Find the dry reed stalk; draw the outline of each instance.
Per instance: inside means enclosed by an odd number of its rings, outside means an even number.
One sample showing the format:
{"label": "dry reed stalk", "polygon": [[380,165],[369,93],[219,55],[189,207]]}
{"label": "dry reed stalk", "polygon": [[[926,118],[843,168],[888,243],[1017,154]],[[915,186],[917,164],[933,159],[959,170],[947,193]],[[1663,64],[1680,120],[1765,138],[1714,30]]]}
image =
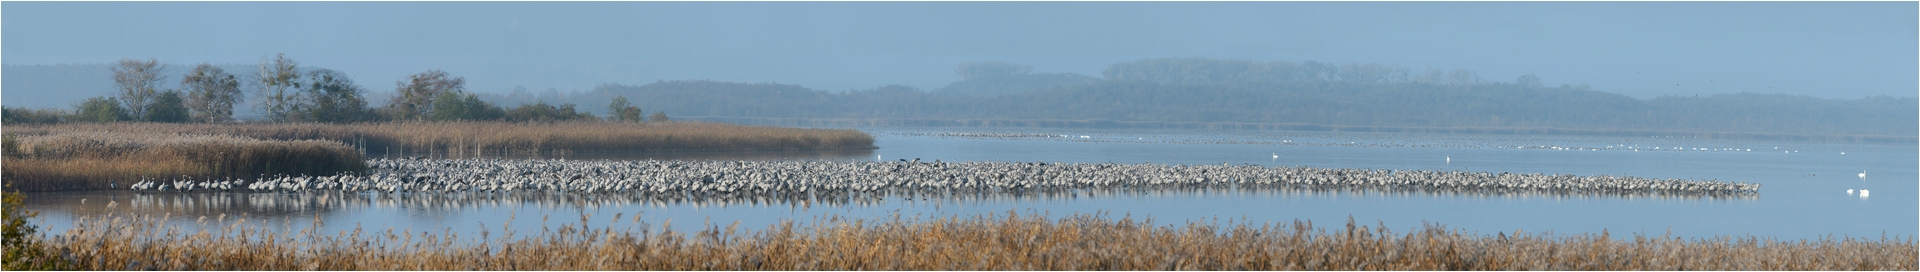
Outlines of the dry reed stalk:
{"label": "dry reed stalk", "polygon": [[1484,270],[1507,269],[1546,270],[1914,270],[1920,257],[1912,239],[1825,239],[1802,241],[1723,237],[1696,239],[1638,236],[1619,240],[1606,233],[1564,236],[1524,233],[1489,235],[1470,234],[1432,225],[1400,235],[1384,227],[1348,224],[1341,229],[1318,229],[1309,222],[1263,225],[1190,223],[1179,226],[1093,215],[1074,215],[1055,220],[1009,212],[1005,217],[942,218],[929,221],[893,219],[866,220],[832,217],[802,229],[790,221],[743,234],[733,226],[706,225],[695,232],[659,231],[635,218],[635,225],[594,229],[565,225],[528,236],[515,236],[509,228],[503,236],[463,239],[455,234],[357,230],[330,235],[289,227],[280,232],[261,224],[242,222],[213,224],[214,231],[189,232],[158,224],[152,216],[100,217],[79,220],[71,231],[42,241],[87,269],[242,270]]}
{"label": "dry reed stalk", "polygon": [[177,178],[205,179],[216,178],[254,178],[265,175],[332,175],[344,172],[363,171],[368,167],[359,151],[339,142],[309,140],[287,141],[273,141],[233,136],[223,136],[103,132],[65,132],[25,135],[17,138],[17,151],[7,155],[0,175],[16,189],[26,191],[75,190],[121,188],[143,179],[167,180]]}
{"label": "dry reed stalk", "polygon": [[372,156],[381,156],[390,151],[413,154],[419,151],[450,155],[507,154],[539,154],[597,152],[726,151],[762,150],[810,150],[873,149],[873,137],[855,130],[786,128],[688,122],[644,123],[591,122],[590,121],[545,123],[475,122],[404,122],[337,124],[301,123],[249,124],[93,123],[7,126],[7,132],[19,135],[110,132],[176,135],[229,135],[274,140],[331,140],[354,145]]}

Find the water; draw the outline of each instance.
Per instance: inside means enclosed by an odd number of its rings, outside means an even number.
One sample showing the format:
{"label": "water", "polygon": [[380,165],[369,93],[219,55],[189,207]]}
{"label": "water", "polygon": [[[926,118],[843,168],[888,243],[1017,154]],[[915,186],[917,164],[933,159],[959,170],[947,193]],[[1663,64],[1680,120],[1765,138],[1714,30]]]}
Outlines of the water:
{"label": "water", "polygon": [[[879,219],[1001,215],[1009,211],[1058,215],[1099,212],[1178,225],[1188,221],[1261,223],[1311,220],[1323,226],[1343,224],[1347,219],[1403,229],[1434,223],[1475,232],[1633,233],[1695,237],[1723,235],[1808,239],[1830,235],[1859,237],[1914,236],[1920,229],[1920,211],[1916,199],[1920,150],[1913,144],[1862,144],[1780,141],[1736,141],[1675,137],[1607,137],[1200,131],[995,129],[870,129],[880,148],[871,152],[663,154],[630,157],[600,156],[588,159],[729,159],[1027,161],[1083,163],[1240,164],[1387,169],[1437,169],[1471,171],[1707,179],[1765,184],[1758,197],[1737,199],[1517,196],[1496,196],[1358,191],[1239,191],[1111,193],[972,199],[889,199],[876,203],[739,204],[638,202],[616,197],[547,194],[512,196],[426,195],[390,196],[299,193],[136,193],[121,191],[30,193],[27,208],[43,211],[40,224],[55,233],[67,227],[74,216],[111,213],[171,214],[170,221],[191,228],[200,218],[275,222],[298,229],[318,220],[327,233],[354,229],[473,232],[511,228],[524,233],[563,223],[594,226],[627,225],[636,216],[655,225],[671,218],[677,228],[695,228],[708,223],[753,229],[790,219],[804,224],[826,216]],[[1847,194],[1847,189],[1872,189],[1870,198]]]}

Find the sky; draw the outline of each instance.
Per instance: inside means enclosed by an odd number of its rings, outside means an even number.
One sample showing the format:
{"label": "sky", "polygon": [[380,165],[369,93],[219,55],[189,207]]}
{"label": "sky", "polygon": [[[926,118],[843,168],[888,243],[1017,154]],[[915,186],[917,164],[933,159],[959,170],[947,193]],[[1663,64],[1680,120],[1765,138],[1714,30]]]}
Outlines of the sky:
{"label": "sky", "polygon": [[1031,64],[1036,72],[1068,72],[1095,76],[1112,63],[1163,57],[1200,57],[1272,61],[1371,62],[1425,69],[1472,69],[1488,80],[1507,81],[1531,72],[1550,85],[1587,83],[1597,90],[1644,98],[1746,92],[1799,94],[1847,100],[1876,95],[1913,98],[1920,89],[1920,4],[1909,2],[12,2],[0,3],[0,64],[108,63],[124,58],[155,58],[181,69],[197,63],[250,64],[280,52],[304,65],[341,70],[369,89],[389,92],[399,78],[436,68],[466,78],[472,91],[505,92],[519,85],[531,90],[585,91],[606,83],[636,85],[662,80],[708,80],[782,83],[838,91],[897,84],[932,90],[959,79],[952,67],[968,61],[1004,61]]}

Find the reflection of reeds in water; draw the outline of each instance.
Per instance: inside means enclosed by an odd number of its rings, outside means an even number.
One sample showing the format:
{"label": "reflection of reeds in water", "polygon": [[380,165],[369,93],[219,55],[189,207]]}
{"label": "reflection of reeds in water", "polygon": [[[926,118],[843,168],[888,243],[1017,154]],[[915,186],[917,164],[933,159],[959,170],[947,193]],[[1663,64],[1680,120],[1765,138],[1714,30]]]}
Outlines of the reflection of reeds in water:
{"label": "reflection of reeds in water", "polygon": [[66,132],[18,136],[4,163],[4,179],[16,189],[28,191],[75,190],[84,189],[122,188],[144,179],[217,179],[250,178],[262,175],[332,175],[343,172],[364,171],[367,166],[360,152],[347,145],[332,141],[306,140],[285,141],[261,140],[248,137],[96,131],[92,132]]}
{"label": "reflection of reeds in water", "polygon": [[1660,236],[1613,237],[1608,234],[1555,235],[1550,233],[1471,234],[1432,225],[1401,234],[1382,226],[1354,225],[1324,229],[1307,222],[1262,225],[1201,223],[1169,224],[1082,214],[1053,220],[1032,214],[1009,214],[924,221],[897,217],[880,220],[829,218],[800,227],[789,221],[758,231],[737,231],[737,226],[707,225],[692,233],[656,229],[634,217],[625,227],[582,228],[590,218],[528,235],[515,233],[506,225],[498,237],[483,231],[477,239],[456,234],[387,230],[317,233],[313,229],[276,231],[257,223],[205,218],[209,231],[189,232],[155,223],[152,217],[97,217],[80,220],[69,232],[49,238],[43,243],[86,269],[241,270],[879,270],[1508,270],[1912,270],[1920,267],[1913,240],[1855,238],[1784,241],[1756,237],[1689,239]]}

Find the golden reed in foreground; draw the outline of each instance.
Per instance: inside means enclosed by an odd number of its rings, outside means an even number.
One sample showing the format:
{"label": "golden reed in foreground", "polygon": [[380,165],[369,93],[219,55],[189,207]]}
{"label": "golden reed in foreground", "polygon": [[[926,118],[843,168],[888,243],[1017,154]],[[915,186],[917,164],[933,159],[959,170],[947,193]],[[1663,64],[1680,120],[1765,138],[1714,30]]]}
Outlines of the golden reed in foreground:
{"label": "golden reed in foreground", "polygon": [[258,124],[91,123],[8,126],[4,179],[22,191],[81,190],[121,188],[145,178],[163,180],[186,176],[201,180],[213,178],[257,178],[263,175],[326,175],[365,170],[364,157],[401,156],[420,154],[463,156],[515,154],[562,154],[592,152],[769,151],[873,149],[873,137],[859,131],[842,129],[807,129],[676,122],[662,123],[573,122],[543,123],[475,122],[397,122],[389,123],[331,124],[302,123]]}
{"label": "golden reed in foreground", "polygon": [[1687,239],[1639,236],[1521,234],[1476,235],[1432,226],[1402,234],[1380,227],[1348,225],[1331,231],[1305,223],[1266,225],[1189,223],[1179,226],[1082,214],[1054,220],[1010,213],[1003,217],[948,218],[930,221],[826,219],[798,229],[791,221],[746,234],[710,225],[695,233],[656,232],[636,218],[625,228],[584,229],[569,225],[521,237],[507,231],[493,238],[465,239],[449,234],[380,231],[321,234],[310,231],[275,231],[294,227],[268,227],[214,218],[199,218],[216,231],[187,232],[153,224],[158,218],[96,218],[80,221],[72,231],[38,242],[82,269],[125,270],[834,270],[1915,270],[1918,256],[1913,240],[1823,239],[1815,241],[1780,241],[1762,238]]}

